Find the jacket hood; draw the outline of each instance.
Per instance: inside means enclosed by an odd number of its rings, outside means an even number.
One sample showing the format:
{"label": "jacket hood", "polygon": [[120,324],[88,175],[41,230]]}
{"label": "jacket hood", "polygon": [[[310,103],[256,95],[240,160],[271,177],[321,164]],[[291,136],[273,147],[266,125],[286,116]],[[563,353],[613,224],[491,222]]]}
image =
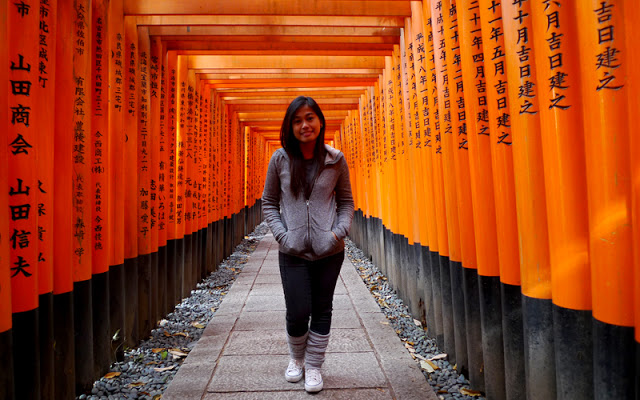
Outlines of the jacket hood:
{"label": "jacket hood", "polygon": [[326,155],[325,158],[325,165],[329,165],[338,162],[341,157],[343,157],[343,156],[342,152],[332,147],[327,144],[325,144]]}

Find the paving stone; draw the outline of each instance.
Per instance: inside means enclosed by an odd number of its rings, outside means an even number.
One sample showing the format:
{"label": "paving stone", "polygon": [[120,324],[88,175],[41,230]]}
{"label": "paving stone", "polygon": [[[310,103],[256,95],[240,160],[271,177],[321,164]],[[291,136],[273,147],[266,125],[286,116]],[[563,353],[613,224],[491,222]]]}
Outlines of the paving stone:
{"label": "paving stone", "polygon": [[281,283],[259,284],[255,283],[251,291],[251,295],[256,296],[280,295],[284,296],[283,288]]}
{"label": "paving stone", "polygon": [[[207,389],[208,392],[281,391],[291,389],[292,384],[285,380],[283,374],[288,362],[288,355],[274,355],[261,357],[251,356],[225,356],[221,357],[215,373]],[[387,387],[387,382],[373,353],[368,353],[328,353],[323,368],[324,387],[328,389],[337,388],[366,388]],[[303,388],[303,382],[295,384]]]}
{"label": "paving stone", "polygon": [[285,319],[285,310],[269,311],[249,311],[245,310],[239,317],[235,329],[236,331],[267,330],[285,329],[286,320]]}
{"label": "paving stone", "polygon": [[[239,355],[259,355],[276,354],[287,355],[288,353],[285,330],[283,329],[275,330],[235,331],[231,334],[229,341],[224,351],[224,356]],[[327,350],[328,353],[333,352],[349,353],[368,352],[373,351],[363,329],[331,329],[331,336]]]}
{"label": "paving stone", "polygon": [[285,303],[283,295],[271,296],[253,296],[251,295],[247,298],[244,310],[247,311],[271,311],[286,310]]}
{"label": "paving stone", "polygon": [[182,365],[170,384],[162,395],[162,400],[198,400],[202,398],[212,374],[213,369],[202,368],[200,364],[195,363],[191,364]]}
{"label": "paving stone", "polygon": [[220,315],[216,313],[214,317],[207,325],[202,335],[203,338],[211,336],[216,337],[222,336],[226,338],[231,330],[232,330],[238,319],[238,315]]}
{"label": "paving stone", "polygon": [[[263,266],[260,270],[260,274],[267,274],[280,276],[280,270],[277,264],[277,260],[275,261],[276,265],[267,265]],[[266,260],[265,263],[266,265]]]}
{"label": "paving stone", "polygon": [[256,276],[255,284],[281,284],[281,279],[279,273],[278,275],[272,274],[258,274],[257,278]]}
{"label": "paving stone", "polygon": [[245,272],[241,272],[238,276],[232,286],[239,285],[253,285],[257,278],[257,277],[256,273]]}
{"label": "paving stone", "polygon": [[[284,310],[270,311],[251,311],[245,310],[240,315],[234,329],[236,330],[258,330],[262,329],[269,330],[285,329],[286,323]],[[353,309],[339,309],[332,312],[332,329],[343,328],[357,328],[361,327],[361,323]]]}

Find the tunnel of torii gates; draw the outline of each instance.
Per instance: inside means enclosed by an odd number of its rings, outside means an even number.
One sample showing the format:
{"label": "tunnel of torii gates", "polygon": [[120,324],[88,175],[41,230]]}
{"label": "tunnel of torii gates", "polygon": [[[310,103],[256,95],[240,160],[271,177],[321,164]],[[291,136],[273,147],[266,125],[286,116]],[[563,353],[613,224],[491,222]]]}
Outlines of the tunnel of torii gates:
{"label": "tunnel of torii gates", "polygon": [[6,151],[0,152],[0,207],[6,211],[0,221],[0,388],[1,399],[66,399],[87,389],[128,346],[133,347],[262,220],[260,199],[268,159],[279,145],[279,129],[287,104],[300,93],[317,99],[326,116],[326,141],[344,152],[350,168],[356,211],[350,236],[377,265],[449,359],[489,399],[638,399],[640,362],[640,110],[639,83],[640,2],[629,0],[543,0],[323,1],[13,0],[3,2],[0,14],[0,76],[6,85],[0,108]]}

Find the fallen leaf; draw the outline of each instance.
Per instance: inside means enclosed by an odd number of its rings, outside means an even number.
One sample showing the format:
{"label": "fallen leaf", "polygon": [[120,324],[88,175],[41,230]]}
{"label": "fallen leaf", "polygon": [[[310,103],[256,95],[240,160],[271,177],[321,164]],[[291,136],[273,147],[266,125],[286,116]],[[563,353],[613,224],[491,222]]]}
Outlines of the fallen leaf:
{"label": "fallen leaf", "polygon": [[158,400],[162,398],[162,394],[156,394],[153,398],[152,400]]}
{"label": "fallen leaf", "polygon": [[169,349],[169,351],[167,351],[175,357],[186,357],[188,354],[178,349]]}
{"label": "fallen leaf", "polygon": [[159,363],[156,361],[152,361],[145,364],[146,365],[154,365]]}
{"label": "fallen leaf", "polygon": [[416,326],[421,327],[422,325],[423,324],[419,321],[415,319],[413,321]]}
{"label": "fallen leaf", "polygon": [[214,306],[213,308],[212,306],[211,311],[215,313],[216,312],[216,308]]}
{"label": "fallen leaf", "polygon": [[176,332],[178,333],[174,333],[173,336],[180,336],[189,337],[188,333],[184,332]]}
{"label": "fallen leaf", "polygon": [[436,371],[434,370],[428,362],[423,360],[420,363],[421,368],[428,372],[428,373],[432,373]]}
{"label": "fallen leaf", "polygon": [[380,323],[384,325],[389,325],[389,322],[385,321],[381,321]]}
{"label": "fallen leaf", "polygon": [[465,388],[461,388],[460,391],[462,394],[474,397],[478,397],[482,395],[482,393],[481,392]]}
{"label": "fallen leaf", "polygon": [[166,337],[171,337],[171,334],[169,332],[165,331],[164,334]]}
{"label": "fallen leaf", "polygon": [[442,389],[438,390],[437,394],[448,394],[449,392],[445,389]]}
{"label": "fallen leaf", "polygon": [[441,368],[436,364],[433,362],[429,360],[424,361],[429,364],[434,370],[437,370]]}
{"label": "fallen leaf", "polygon": [[405,348],[407,348],[410,353],[415,353],[415,350],[409,343],[405,343]]}
{"label": "fallen leaf", "polygon": [[433,361],[434,360],[446,359],[448,356],[448,355],[443,353],[432,357],[427,360],[429,360]]}
{"label": "fallen leaf", "polygon": [[193,322],[191,325],[199,329],[202,329],[206,327],[202,324],[198,322]]}
{"label": "fallen leaf", "polygon": [[144,385],[144,382],[133,382],[128,385],[128,387],[139,387]]}
{"label": "fallen leaf", "polygon": [[418,359],[426,361],[427,359],[421,355],[417,353],[414,353],[415,357],[420,358]]}
{"label": "fallen leaf", "polygon": [[154,368],[154,370],[158,372],[162,372],[174,369],[175,367],[175,365],[171,366],[162,368]]}
{"label": "fallen leaf", "polygon": [[111,379],[120,375],[121,375],[121,372],[110,372],[105,375],[104,376],[105,379]]}
{"label": "fallen leaf", "polygon": [[161,352],[165,350],[165,348],[153,348],[152,351],[153,353],[157,353]]}

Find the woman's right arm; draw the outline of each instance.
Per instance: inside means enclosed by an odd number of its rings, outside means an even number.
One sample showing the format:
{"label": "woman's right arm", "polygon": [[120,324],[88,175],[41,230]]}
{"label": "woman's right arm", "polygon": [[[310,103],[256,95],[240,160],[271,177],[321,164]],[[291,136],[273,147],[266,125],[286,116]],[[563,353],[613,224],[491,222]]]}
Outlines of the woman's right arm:
{"label": "woman's right arm", "polygon": [[280,242],[286,231],[281,219],[280,208],[280,202],[281,186],[277,162],[277,154],[274,154],[271,158],[266,176],[262,199],[262,209],[264,217],[276,240],[276,241]]}

